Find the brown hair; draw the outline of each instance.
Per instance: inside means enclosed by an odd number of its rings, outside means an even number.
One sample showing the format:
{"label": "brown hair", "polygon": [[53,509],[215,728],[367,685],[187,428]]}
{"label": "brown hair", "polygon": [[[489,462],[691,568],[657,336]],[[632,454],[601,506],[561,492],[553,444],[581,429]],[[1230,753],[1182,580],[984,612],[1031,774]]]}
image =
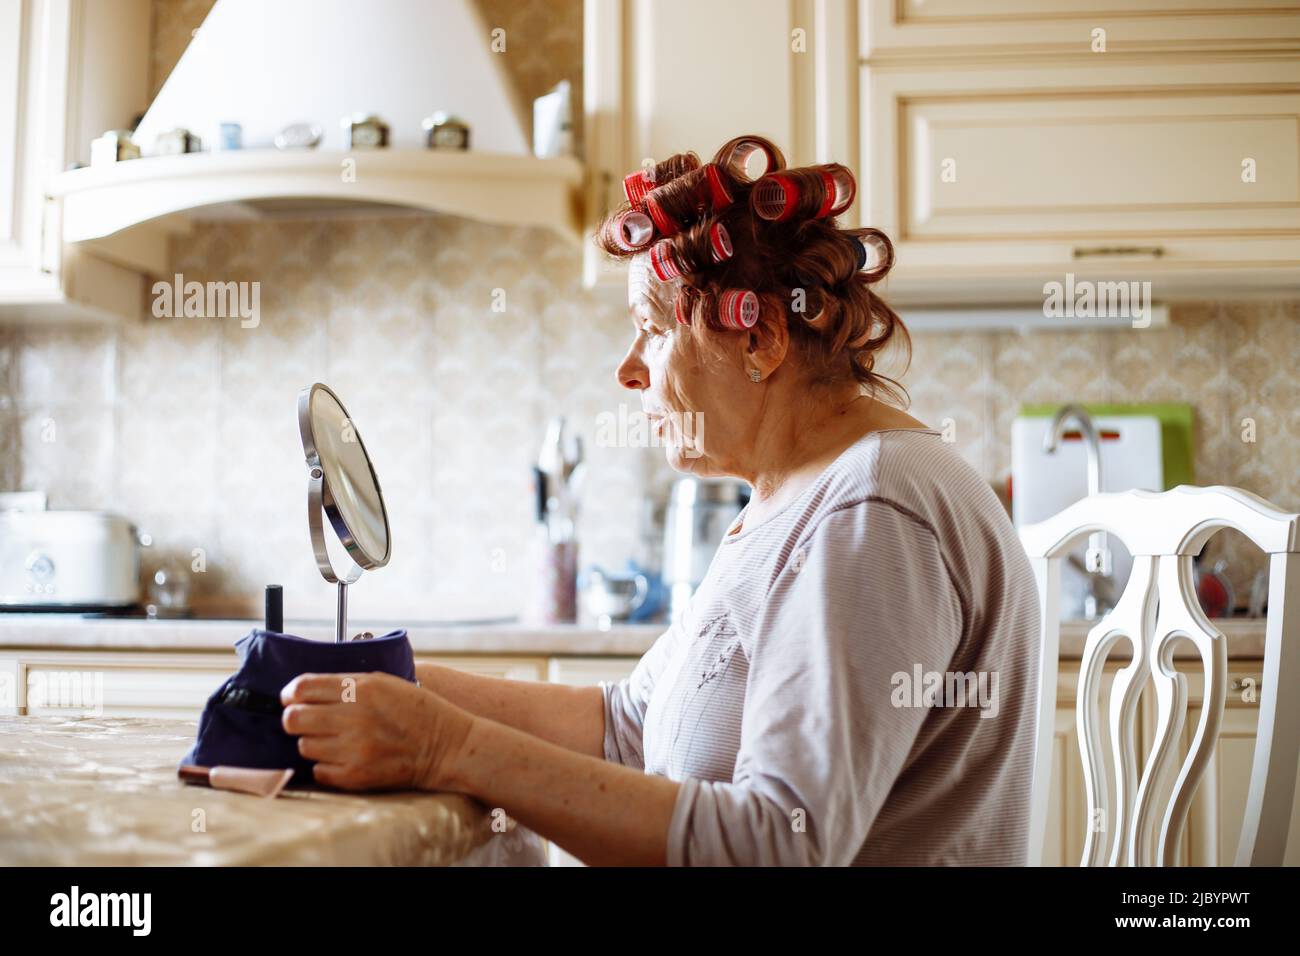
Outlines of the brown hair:
{"label": "brown hair", "polygon": [[[840,229],[828,213],[847,208],[853,197],[836,196],[831,181],[854,183],[848,169],[837,164],[787,169],[781,151],[766,138],[742,135],[721,146],[709,165],[701,166],[695,153],[678,154],[654,167],[630,175],[629,195],[634,198],[611,213],[596,232],[596,244],[613,256],[625,258],[657,245],[656,256],[671,256],[681,274],[668,314],[678,309],[698,342],[706,346],[712,337],[734,331],[719,317],[718,304],[721,293],[732,289],[753,290],[760,302],[758,322],[785,322],[793,346],[799,350],[815,381],[829,384],[854,378],[873,395],[882,395],[905,407],[908,393],[899,382],[874,370],[878,353],[892,342],[901,350],[904,369],[910,356],[910,338],[900,318],[870,287],[885,277],[894,263],[894,248],[886,235],[876,228]],[[647,213],[655,225],[651,238],[635,249],[614,240],[624,218],[631,213]],[[746,174],[746,161],[755,150],[765,153],[769,167],[757,181]],[[730,240],[731,253],[720,262],[714,228],[720,222]],[[785,212],[776,219],[771,204],[775,181],[780,183],[775,195],[786,199]],[[761,183],[763,216],[757,211]]]}

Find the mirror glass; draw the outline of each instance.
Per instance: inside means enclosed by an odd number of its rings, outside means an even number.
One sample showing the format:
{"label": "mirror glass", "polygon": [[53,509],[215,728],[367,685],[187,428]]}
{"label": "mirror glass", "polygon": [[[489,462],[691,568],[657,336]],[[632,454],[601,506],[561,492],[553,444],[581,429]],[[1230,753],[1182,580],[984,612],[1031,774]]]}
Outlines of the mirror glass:
{"label": "mirror glass", "polygon": [[338,397],[327,386],[316,384],[305,390],[300,402],[300,427],[309,466],[318,466],[323,473],[321,505],[339,539],[359,567],[369,570],[384,566],[389,558],[391,545],[390,530],[380,487],[360,434]]}

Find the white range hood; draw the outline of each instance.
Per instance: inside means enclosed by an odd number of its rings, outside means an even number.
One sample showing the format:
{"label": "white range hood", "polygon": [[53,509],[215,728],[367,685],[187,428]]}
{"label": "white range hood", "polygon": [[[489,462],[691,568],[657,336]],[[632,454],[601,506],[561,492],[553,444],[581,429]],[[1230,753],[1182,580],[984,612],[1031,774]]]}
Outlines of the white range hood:
{"label": "white range hood", "polygon": [[[580,239],[582,166],[574,157],[535,158],[502,55],[492,52],[493,32],[466,0],[218,0],[135,132],[146,158],[74,170],[52,177],[47,192],[60,206],[62,240],[148,275],[167,273],[169,236],[187,231],[193,219],[332,217],[386,210],[448,213],[491,223],[546,226],[575,241]],[[438,111],[448,111],[471,126],[470,151],[425,149],[422,119]],[[347,150],[342,118],[359,112],[377,115],[391,127],[388,148]],[[206,152],[150,157],[157,134],[181,127],[201,136]],[[279,150],[271,145],[276,134],[294,122],[320,126],[324,138],[317,149]],[[240,123],[244,149],[211,151],[220,123]]]}
{"label": "white range hood", "polygon": [[446,110],[470,123],[472,150],[517,155],[531,153],[523,115],[505,69],[505,53],[492,53],[492,27],[482,21],[470,0],[217,0],[136,130],[135,140],[148,155],[157,136],[178,127],[189,129],[212,145],[221,122],[241,123],[245,147],[271,147],[276,134],[288,124],[302,121],[322,127],[322,150],[346,149],[341,117],[372,112],[390,124],[392,147],[423,146],[422,120],[437,111]]}

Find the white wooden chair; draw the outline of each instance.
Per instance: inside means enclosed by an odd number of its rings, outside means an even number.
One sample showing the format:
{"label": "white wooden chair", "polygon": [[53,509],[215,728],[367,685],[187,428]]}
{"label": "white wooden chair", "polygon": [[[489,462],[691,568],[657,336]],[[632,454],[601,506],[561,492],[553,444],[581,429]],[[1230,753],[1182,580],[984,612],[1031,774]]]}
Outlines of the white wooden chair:
{"label": "white wooden chair", "polygon": [[[1104,531],[1124,542],[1133,557],[1132,571],[1119,602],[1088,634],[1080,666],[1076,718],[1086,792],[1088,825],[1081,865],[1172,865],[1190,804],[1217,743],[1226,697],[1227,658],[1225,637],[1204,614],[1196,597],[1191,560],[1216,531],[1235,528],[1269,555],[1269,606],[1257,742],[1235,865],[1281,865],[1286,846],[1300,747],[1300,515],[1283,512],[1256,495],[1231,487],[1182,486],[1162,493],[1135,491],[1091,495],[1045,521],[1022,528],[1020,534],[1035,571],[1043,616],[1036,750],[1029,842],[1029,863],[1040,864],[1047,820],[1058,666],[1060,565],[1072,546],[1093,532]],[[1199,723],[1181,766],[1176,764],[1187,701],[1187,679],[1173,669],[1173,648],[1178,638],[1189,638],[1199,651],[1205,690]],[[1139,695],[1154,686],[1158,727],[1139,780],[1135,736]],[[1116,674],[1110,695],[1108,747],[1102,733],[1100,698],[1104,664],[1109,653],[1124,637],[1132,642],[1133,658]],[[1159,796],[1177,765],[1177,774],[1163,808]]]}

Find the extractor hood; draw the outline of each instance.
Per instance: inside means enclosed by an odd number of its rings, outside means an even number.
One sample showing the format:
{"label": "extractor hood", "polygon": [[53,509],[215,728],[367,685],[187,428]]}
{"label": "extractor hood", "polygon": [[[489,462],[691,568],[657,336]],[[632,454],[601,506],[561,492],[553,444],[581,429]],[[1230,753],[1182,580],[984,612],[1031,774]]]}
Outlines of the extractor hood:
{"label": "extractor hood", "polygon": [[[579,193],[584,171],[575,157],[534,158],[516,96],[498,49],[515,41],[484,22],[470,0],[218,0],[134,133],[145,157],[68,171],[52,178],[47,193],[60,203],[62,239],[145,274],[166,274],[169,236],[187,231],[195,219],[344,215],[382,210],[441,212],[492,223],[546,226],[575,241],[581,237]],[[470,150],[426,149],[422,120],[442,110],[470,125]],[[349,149],[341,120],[359,113],[376,115],[390,127],[388,148]],[[180,127],[202,137],[205,152],[149,156],[158,135]],[[274,148],[274,136],[290,124],[318,125],[324,135],[317,149]],[[212,150],[222,123],[241,124],[242,149]]]}
{"label": "extractor hood", "polygon": [[492,30],[468,0],[217,0],[136,130],[135,141],[148,154],[157,136],[181,126],[212,144],[222,123],[240,123],[245,147],[271,147],[276,134],[292,122],[319,125],[324,135],[320,149],[337,151],[347,147],[340,120],[355,113],[376,114],[390,125],[392,147],[423,146],[422,119],[444,110],[470,123],[472,150],[524,156],[531,152],[522,113],[504,65],[510,41],[524,42]]}

